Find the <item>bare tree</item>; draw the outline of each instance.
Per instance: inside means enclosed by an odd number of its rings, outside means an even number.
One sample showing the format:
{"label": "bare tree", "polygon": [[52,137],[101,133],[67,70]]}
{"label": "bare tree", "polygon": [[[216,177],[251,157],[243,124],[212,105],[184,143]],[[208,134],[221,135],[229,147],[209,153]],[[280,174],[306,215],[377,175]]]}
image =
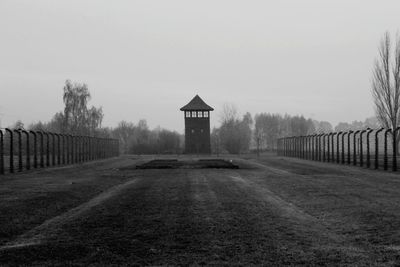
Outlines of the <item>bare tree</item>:
{"label": "bare tree", "polygon": [[238,110],[237,106],[232,103],[224,103],[220,114],[219,113],[220,121],[222,124],[227,123],[230,121],[233,121],[238,119]]}
{"label": "bare tree", "polygon": [[392,51],[391,40],[389,33],[386,31],[381,41],[379,48],[379,55],[374,64],[372,84],[372,92],[374,100],[377,117],[384,127],[395,129],[398,125],[399,121],[400,101],[400,39],[397,35],[394,51]]}

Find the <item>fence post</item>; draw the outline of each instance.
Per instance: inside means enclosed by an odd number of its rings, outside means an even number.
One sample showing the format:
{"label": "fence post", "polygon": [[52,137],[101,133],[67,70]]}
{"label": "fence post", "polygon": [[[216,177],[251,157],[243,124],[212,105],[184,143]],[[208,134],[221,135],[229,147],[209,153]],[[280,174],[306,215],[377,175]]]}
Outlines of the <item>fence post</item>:
{"label": "fence post", "polygon": [[348,132],[343,132],[342,137],[342,141],[341,139],[342,145],[341,143],[342,148],[341,163],[344,164],[345,164],[345,151],[344,153],[345,147],[344,143],[345,137],[345,136],[347,133]]}
{"label": "fence post", "polygon": [[317,146],[318,144],[317,151],[317,159],[318,161],[322,161],[322,154],[321,139],[323,136],[323,134],[319,134],[318,136],[317,134]]}
{"label": "fence post", "polygon": [[34,168],[37,168],[37,136],[36,132],[31,130],[32,131],[28,131],[32,134],[33,134],[34,138],[33,151],[34,160],[33,165]]}
{"label": "fence post", "polygon": [[46,166],[49,167],[50,165],[50,144],[49,133],[47,132],[43,132],[44,135],[46,135]]}
{"label": "fence post", "polygon": [[340,140],[340,136],[342,133],[342,131],[339,131],[337,134],[336,149],[337,150],[336,153],[336,163],[338,163],[339,165],[340,161],[340,146],[339,144]]}
{"label": "fence post", "polygon": [[75,160],[74,163],[78,163],[79,161],[78,154],[79,156],[79,150],[78,152],[79,144],[79,137],[77,136],[73,136],[74,142],[74,147],[75,145],[74,149],[75,151],[74,156]]}
{"label": "fence post", "polygon": [[393,148],[392,165],[392,171],[397,171],[397,132],[400,128],[400,127],[397,127],[397,128],[393,130],[393,143],[392,148]]}
{"label": "fence post", "polygon": [[301,146],[302,140],[302,136],[298,136],[297,138],[296,136],[297,142],[297,153],[296,157],[299,158],[301,158],[301,150],[302,144]]}
{"label": "fence post", "polygon": [[0,174],[4,174],[4,137],[3,132],[0,128]]}
{"label": "fence post", "polygon": [[347,156],[347,164],[349,164],[350,166],[351,162],[351,147],[350,143],[351,135],[353,132],[351,129],[348,133],[348,144],[347,153],[348,151]]}
{"label": "fence post", "polygon": [[103,159],[106,158],[106,138],[102,138],[102,142],[103,146],[102,145],[103,148],[103,152],[102,150],[103,158],[102,156]]}
{"label": "fence post", "polygon": [[77,136],[77,142],[78,146],[77,150],[78,156],[77,155],[78,163],[82,162],[81,161],[82,151],[82,140],[81,136]]}
{"label": "fence post", "polygon": [[63,147],[64,155],[63,164],[69,164],[69,160],[70,146],[70,138],[69,134],[64,134],[63,137]]}
{"label": "fence post", "polygon": [[376,131],[375,136],[375,169],[378,169],[379,167],[379,143],[378,145],[379,140],[378,136],[379,132],[383,131],[384,129],[385,128],[380,128],[380,129]]}
{"label": "fence post", "polygon": [[55,133],[55,136],[57,136],[57,164],[60,165],[61,165],[61,142],[60,137],[61,139],[61,134]]}
{"label": "fence post", "polygon": [[91,138],[89,135],[87,138],[88,145],[87,158],[89,162],[91,159],[91,149],[92,151],[91,147],[92,149],[91,144],[92,146],[91,142]]}
{"label": "fence post", "polygon": [[91,148],[91,159],[92,161],[95,160],[95,138],[93,137],[90,138]]}
{"label": "fence post", "polygon": [[[289,142],[288,137],[285,137],[285,154],[286,158],[288,156],[289,146]],[[98,138],[97,141],[97,145],[98,149],[97,154],[99,155],[100,148],[99,144],[100,142]]]}
{"label": "fence post", "polygon": [[86,144],[86,140],[85,136],[81,136],[80,139],[81,137],[81,162],[85,162],[85,156]]}
{"label": "fence post", "polygon": [[67,135],[67,164],[73,164],[73,154],[74,150],[73,139],[72,135]]}
{"label": "fence post", "polygon": [[392,129],[387,129],[385,130],[384,141],[384,170],[387,170],[388,168],[388,163],[387,146],[387,133],[392,131],[390,130]]}
{"label": "fence post", "polygon": [[331,140],[330,136],[333,134],[331,133],[329,133],[327,137],[328,142],[327,143],[327,162],[330,162],[330,138]]}
{"label": "fence post", "polygon": [[369,128],[365,129],[360,132],[360,165],[362,168],[364,164],[363,159],[363,141],[362,143],[363,138],[363,134],[369,130]]}
{"label": "fence post", "polygon": [[18,134],[18,171],[21,172],[22,172],[23,168],[22,163],[22,140],[21,133],[19,129],[14,129],[13,131]]}
{"label": "fence post", "polygon": [[82,153],[83,157],[83,161],[84,163],[87,159],[86,160],[87,152],[87,138],[86,136],[82,136],[83,145],[83,149]]}
{"label": "fence post", "polygon": [[298,144],[299,143],[298,147],[299,147],[297,155],[297,157],[301,159],[303,157],[301,156],[303,153],[303,136],[299,136],[298,138],[299,140]]}
{"label": "fence post", "polygon": [[335,156],[334,147],[335,149],[334,143],[334,139],[336,138],[334,138],[337,133],[335,132],[333,132],[331,136],[332,136],[331,139],[332,143],[331,141],[331,146],[332,152],[331,150],[332,156],[332,163],[335,163]]}
{"label": "fence post", "polygon": [[297,137],[295,136],[293,136],[293,157],[296,157],[297,155]]}
{"label": "fence post", "polygon": [[304,150],[303,148],[303,158],[305,159],[309,159],[309,142],[310,144],[309,136],[307,135],[305,136],[303,136],[303,141],[304,141],[303,146]]}
{"label": "fence post", "polygon": [[361,131],[359,130],[358,130],[354,132],[353,137],[353,165],[356,166],[357,164],[357,154],[356,145],[357,141],[356,138],[357,134]]}
{"label": "fence post", "polygon": [[96,137],[92,137],[92,143],[93,147],[92,150],[93,156],[93,160],[96,160],[97,158],[97,139]]}
{"label": "fence post", "polygon": [[367,168],[370,168],[370,136],[371,132],[375,131],[374,130],[369,128],[368,129],[366,137],[367,141],[366,139],[367,145],[367,160],[366,165],[367,163]]}
{"label": "fence post", "polygon": [[73,164],[74,163],[75,147],[75,140],[74,136],[70,135],[69,136],[69,148],[70,152],[69,157],[69,164]]}
{"label": "fence post", "polygon": [[30,137],[29,132],[25,130],[22,130],[23,134],[24,132],[26,136],[26,169],[29,170],[30,170],[30,139],[29,141]]}
{"label": "fence post", "polygon": [[40,153],[40,164],[41,168],[44,168],[45,167],[44,162],[44,133],[41,131],[37,133],[41,134],[40,135],[40,148],[41,146]]}
{"label": "fence post", "polygon": [[327,137],[327,134],[324,134],[322,140],[323,141],[322,148],[323,148],[322,155],[323,162],[327,161],[326,160],[326,144],[325,137]]}
{"label": "fence post", "polygon": [[88,136],[85,136],[83,137],[84,141],[84,160],[85,162],[88,161],[88,155],[89,147]]}
{"label": "fence post", "polygon": [[55,150],[56,146],[55,141],[55,134],[51,132],[49,132],[49,136],[50,134],[52,138],[52,166],[53,166],[57,165],[55,163]]}
{"label": "fence post", "polygon": [[310,153],[311,149],[311,136],[309,135],[305,135],[307,136],[304,136],[305,143],[304,156],[305,159],[311,159]]}
{"label": "fence post", "polygon": [[81,162],[85,162],[86,146],[86,138],[85,136],[81,136]]}
{"label": "fence post", "polygon": [[10,139],[9,137],[10,143],[9,152],[10,156],[9,161],[10,166],[9,167],[9,171],[10,173],[14,173],[14,156],[13,145],[14,147],[13,141],[14,143],[13,136],[13,131],[7,128],[4,129],[9,133]]}
{"label": "fence post", "polygon": [[80,136],[80,140],[81,144],[80,148],[81,152],[80,154],[81,154],[80,158],[81,158],[80,162],[83,163],[81,162],[85,162],[85,144],[86,144],[85,140],[85,136]]}
{"label": "fence post", "polygon": [[[108,137],[106,140],[107,146],[106,144],[107,150],[107,158],[111,157],[110,156],[110,140]],[[298,141],[298,145],[299,145],[299,141]],[[299,148],[298,146],[298,150],[299,152]],[[297,138],[298,140],[299,140],[299,138]]]}
{"label": "fence post", "polygon": [[62,165],[65,165],[66,161],[65,159],[66,155],[66,141],[67,135],[63,134],[60,134],[62,142],[61,150],[62,156]]}

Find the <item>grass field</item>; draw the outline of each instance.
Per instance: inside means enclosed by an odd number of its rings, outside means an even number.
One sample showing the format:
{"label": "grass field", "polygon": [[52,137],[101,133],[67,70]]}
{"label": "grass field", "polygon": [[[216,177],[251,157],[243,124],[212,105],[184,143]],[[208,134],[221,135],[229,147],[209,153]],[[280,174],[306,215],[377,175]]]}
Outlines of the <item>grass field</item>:
{"label": "grass field", "polygon": [[136,165],[146,162],[152,158],[130,156],[66,167],[52,168],[0,177],[0,265],[91,265],[320,265],[370,265],[393,266],[400,262],[400,174],[339,165],[263,155],[260,159],[241,157],[231,158],[241,169],[200,169],[190,168],[168,169],[135,169]]}

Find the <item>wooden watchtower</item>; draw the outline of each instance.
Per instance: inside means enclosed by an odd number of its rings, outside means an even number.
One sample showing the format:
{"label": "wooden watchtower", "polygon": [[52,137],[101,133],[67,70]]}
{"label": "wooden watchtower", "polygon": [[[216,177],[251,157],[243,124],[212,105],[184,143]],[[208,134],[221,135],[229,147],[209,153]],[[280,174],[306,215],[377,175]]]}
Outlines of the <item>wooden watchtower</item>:
{"label": "wooden watchtower", "polygon": [[213,111],[214,109],[208,105],[197,95],[196,95],[190,102],[179,110],[184,111],[185,125],[185,153],[191,154],[211,154],[210,135],[210,111]]}

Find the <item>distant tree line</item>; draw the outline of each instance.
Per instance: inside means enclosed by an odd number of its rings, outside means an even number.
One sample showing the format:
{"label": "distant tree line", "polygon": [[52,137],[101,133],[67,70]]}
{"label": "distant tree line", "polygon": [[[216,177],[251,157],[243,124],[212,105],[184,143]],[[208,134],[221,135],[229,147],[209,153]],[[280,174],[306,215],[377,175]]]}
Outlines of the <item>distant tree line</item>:
{"label": "distant tree line", "polygon": [[326,133],[336,131],[354,130],[370,128],[379,128],[380,124],[377,118],[373,117],[367,119],[363,122],[359,121],[354,121],[351,123],[340,122],[334,129],[328,121],[319,121],[305,118],[304,116],[296,116],[267,113],[260,113],[255,115],[254,119],[248,111],[244,116],[239,117],[237,108],[231,104],[227,104],[223,106],[220,116],[221,126],[212,130],[211,139],[212,149],[213,153],[245,153],[254,150],[275,150],[278,138],[290,136],[302,136],[317,133]]}
{"label": "distant tree line", "polygon": [[[146,120],[139,120],[136,124],[132,122],[122,121],[114,128],[102,127],[102,122],[104,115],[102,107],[88,106],[91,96],[87,84],[73,83],[67,80],[63,89],[64,110],[56,113],[49,122],[39,122],[30,124],[27,128],[33,130],[56,132],[77,135],[83,135],[115,138],[120,140],[120,153],[142,154],[175,153],[183,153],[184,136],[177,132],[159,128],[149,129]],[[213,153],[230,153],[235,154],[244,153],[254,150],[275,150],[278,138],[289,136],[299,136],[322,132],[343,131],[370,128],[379,128],[380,124],[377,118],[368,118],[364,122],[356,121],[350,123],[340,122],[334,129],[329,122],[312,120],[303,116],[296,116],[267,113],[260,113],[253,116],[248,112],[241,116],[236,106],[232,104],[224,104],[221,110],[220,117],[220,126],[213,129],[211,133],[211,144]],[[11,128],[24,128],[24,124],[18,120]]]}
{"label": "distant tree line", "polygon": [[[88,106],[91,96],[87,84],[73,83],[68,79],[63,88],[63,94],[64,110],[56,113],[49,122],[38,122],[30,124],[26,128],[30,130],[55,132],[76,135],[80,135],[115,138],[120,140],[120,149],[121,153],[147,154],[168,153],[183,153],[183,135],[176,132],[160,128],[150,130],[147,124],[146,120],[141,120],[136,124],[131,122],[121,121],[115,128],[103,127],[101,126],[104,115],[102,107]],[[25,125],[20,121],[18,121],[9,128],[20,129],[24,129]]]}
{"label": "distant tree line", "polygon": [[177,154],[183,152],[183,135],[180,134],[174,131],[170,131],[159,127],[155,129],[151,130],[148,128],[146,120],[141,120],[136,124],[129,122],[121,121],[116,128],[112,129],[111,134],[114,138],[120,139],[120,149],[121,153],[140,154]]}

